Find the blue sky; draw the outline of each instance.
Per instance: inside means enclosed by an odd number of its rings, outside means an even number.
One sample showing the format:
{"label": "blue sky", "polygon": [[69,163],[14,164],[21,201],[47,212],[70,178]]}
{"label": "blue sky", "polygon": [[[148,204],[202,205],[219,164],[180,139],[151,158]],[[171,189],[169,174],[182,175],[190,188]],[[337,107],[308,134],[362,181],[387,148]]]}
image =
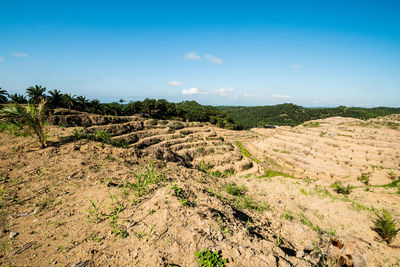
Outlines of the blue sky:
{"label": "blue sky", "polygon": [[195,100],[203,104],[222,105],[267,105],[281,103],[293,103],[305,106],[400,106],[400,1],[370,1],[366,0],[306,1],[271,0],[259,1],[182,1],[85,1],[71,0],[35,1],[1,0],[0,21],[0,87],[12,93],[23,93],[27,87],[35,84],[104,101],[139,100],[146,98],[165,98],[171,101]]}

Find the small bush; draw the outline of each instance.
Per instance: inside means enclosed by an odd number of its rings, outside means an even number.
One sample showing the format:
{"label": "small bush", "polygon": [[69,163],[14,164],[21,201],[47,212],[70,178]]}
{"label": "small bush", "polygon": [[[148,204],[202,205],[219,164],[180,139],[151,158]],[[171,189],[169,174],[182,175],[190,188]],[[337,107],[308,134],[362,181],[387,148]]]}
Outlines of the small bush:
{"label": "small bush", "polygon": [[391,214],[386,210],[384,208],[381,213],[376,213],[377,217],[377,218],[374,222],[374,224],[376,228],[374,230],[389,244],[397,234],[400,230],[400,228],[396,229],[396,225],[392,218]]}
{"label": "small bush", "polygon": [[195,253],[196,258],[198,258],[198,262],[200,266],[205,267],[222,267],[227,263],[227,259],[223,259],[220,251],[214,252],[209,251],[211,250],[203,250]]}
{"label": "small bush", "polygon": [[337,192],[337,193],[345,195],[349,195],[351,192],[351,190],[355,187],[350,185],[345,186],[343,185],[339,182],[335,182],[335,183],[330,186]]}

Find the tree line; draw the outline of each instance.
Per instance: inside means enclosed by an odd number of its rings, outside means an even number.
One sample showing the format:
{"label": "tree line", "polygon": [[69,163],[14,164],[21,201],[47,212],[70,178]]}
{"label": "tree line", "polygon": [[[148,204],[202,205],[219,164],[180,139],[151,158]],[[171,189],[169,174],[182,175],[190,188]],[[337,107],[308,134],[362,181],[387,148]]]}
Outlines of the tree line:
{"label": "tree line", "polygon": [[54,89],[46,92],[46,87],[35,85],[26,89],[26,94],[9,94],[7,91],[0,88],[0,104],[14,103],[15,104],[25,104],[29,103],[37,105],[43,100],[45,100],[45,106],[50,109],[61,108],[66,108],[86,112],[104,115],[125,116],[129,116],[137,114],[157,119],[173,119],[189,121],[209,122],[223,128],[232,129],[238,129],[232,118],[224,112],[215,107],[202,105],[194,101],[185,101],[178,103],[170,102],[164,99],[146,99],[142,101],[131,101],[125,105],[123,98],[118,102],[106,103],[102,103],[97,99],[91,100],[83,96],[78,96],[61,92],[60,90]]}
{"label": "tree line", "polygon": [[373,108],[346,107],[342,106],[331,108],[307,108],[292,104],[285,103],[271,106],[257,106],[253,107],[235,106],[223,106],[217,107],[222,111],[226,112],[235,122],[240,129],[247,129],[255,127],[265,127],[269,125],[292,126],[300,125],[306,121],[338,116],[343,117],[350,117],[364,120],[380,116],[385,116],[396,113],[400,113],[400,108],[379,107]]}

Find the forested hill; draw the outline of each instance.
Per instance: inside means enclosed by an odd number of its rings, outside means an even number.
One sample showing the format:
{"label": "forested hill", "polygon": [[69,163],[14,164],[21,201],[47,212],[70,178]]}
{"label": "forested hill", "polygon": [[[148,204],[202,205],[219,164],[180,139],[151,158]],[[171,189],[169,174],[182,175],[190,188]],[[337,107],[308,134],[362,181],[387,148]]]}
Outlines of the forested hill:
{"label": "forested hill", "polygon": [[278,125],[295,126],[301,124],[306,121],[311,120],[337,116],[365,119],[397,113],[400,113],[400,108],[379,107],[373,108],[369,108],[347,107],[341,106],[333,108],[305,108],[297,105],[285,103],[271,106],[256,106],[252,107],[234,106],[218,106],[219,109],[227,113],[235,122],[240,128],[247,129],[254,127],[263,127],[266,125]]}

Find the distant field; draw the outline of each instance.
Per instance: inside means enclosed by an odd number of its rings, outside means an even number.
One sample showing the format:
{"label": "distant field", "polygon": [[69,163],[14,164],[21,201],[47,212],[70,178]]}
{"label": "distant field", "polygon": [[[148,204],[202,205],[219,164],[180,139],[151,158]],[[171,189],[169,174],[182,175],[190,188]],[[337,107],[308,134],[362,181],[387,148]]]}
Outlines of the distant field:
{"label": "distant field", "polygon": [[339,116],[342,117],[348,117],[362,119],[368,119],[380,116],[386,116],[392,114],[396,114],[400,113],[400,108],[379,107],[373,108],[367,108],[347,107],[341,106],[333,108],[307,108],[292,104],[278,104],[280,105],[266,106],[245,107],[241,106],[222,106],[216,107],[228,114],[240,128],[245,129],[256,127],[263,127],[266,125],[276,125],[295,126],[310,120],[320,119]]}

